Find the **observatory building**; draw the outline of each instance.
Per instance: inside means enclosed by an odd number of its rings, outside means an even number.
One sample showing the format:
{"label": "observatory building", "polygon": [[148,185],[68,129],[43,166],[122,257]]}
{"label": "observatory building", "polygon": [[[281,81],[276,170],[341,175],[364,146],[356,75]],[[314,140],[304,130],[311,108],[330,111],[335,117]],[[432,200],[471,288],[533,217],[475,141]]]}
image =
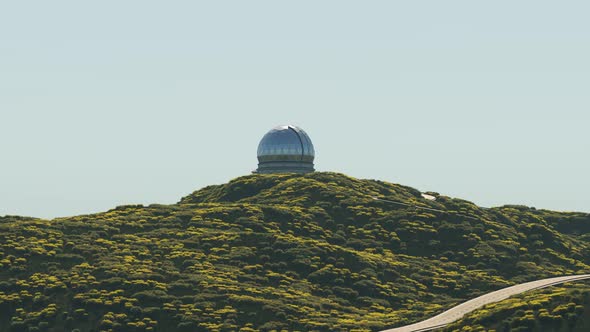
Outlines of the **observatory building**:
{"label": "observatory building", "polygon": [[264,135],[258,146],[257,154],[258,162],[258,169],[253,173],[306,173],[315,171],[313,162],[315,154],[313,145],[307,133],[297,126],[289,125],[282,125],[274,128]]}

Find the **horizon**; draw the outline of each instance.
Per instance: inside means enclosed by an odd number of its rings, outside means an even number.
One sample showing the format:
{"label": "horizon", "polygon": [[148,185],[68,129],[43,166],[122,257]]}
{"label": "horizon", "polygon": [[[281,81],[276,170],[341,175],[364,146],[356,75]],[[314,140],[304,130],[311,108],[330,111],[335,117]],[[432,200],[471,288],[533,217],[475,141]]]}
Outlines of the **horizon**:
{"label": "horizon", "polygon": [[[521,206],[529,208],[543,210],[567,213],[584,213],[589,211],[567,211],[548,209],[541,207],[537,207],[519,204],[515,204],[507,203],[495,206],[483,206],[476,203],[465,198],[451,196],[431,190],[427,191],[423,191],[408,185],[400,183],[391,182],[373,178],[357,178],[344,173],[333,171],[317,171],[311,172],[312,173],[331,173],[353,178],[359,180],[370,180],[382,181],[387,183],[409,187],[418,190],[422,193],[432,192],[436,192],[437,194],[455,199],[460,199],[477,205],[478,207],[486,209],[493,208],[497,208],[505,206]],[[52,219],[76,217],[76,216],[98,214],[120,207],[134,205],[140,205],[144,207],[148,207],[151,205],[161,205],[163,204],[155,201],[150,203],[136,203],[120,204],[111,207],[104,210],[78,214],[79,215],[71,215],[57,216],[49,218],[45,218],[33,216],[19,215],[12,215],[8,214],[4,215],[0,215],[0,217],[8,217],[12,216],[17,217],[28,217],[51,220]],[[243,177],[254,176],[267,176],[280,175],[281,173],[269,174],[258,174],[252,173],[235,177],[223,183],[209,184],[185,194],[177,199],[177,201],[170,203],[164,203],[163,205],[172,205],[180,203],[181,199],[186,197],[209,186],[222,185]],[[297,174],[297,176],[304,176],[309,173],[304,174]],[[291,173],[282,173],[283,174],[293,174]]]}
{"label": "horizon", "polygon": [[259,141],[269,129],[282,124],[296,124],[308,133],[316,149],[316,170],[339,172],[356,178],[381,180],[463,199],[481,206],[524,205],[547,210],[590,212],[590,175],[590,139],[586,127],[590,120],[590,98],[587,92],[590,74],[590,21],[586,18],[590,3],[579,1],[563,4],[536,1],[481,3],[462,1],[450,3],[393,3],[381,1],[370,4],[336,1],[283,4],[266,1],[204,4],[183,1],[167,4],[134,1],[91,4],[63,1],[37,4],[33,9],[23,3],[4,4],[0,16],[0,143],[0,214],[52,218],[95,213],[126,204],[172,204],[191,192],[208,185],[224,183],[256,169],[256,149]]}

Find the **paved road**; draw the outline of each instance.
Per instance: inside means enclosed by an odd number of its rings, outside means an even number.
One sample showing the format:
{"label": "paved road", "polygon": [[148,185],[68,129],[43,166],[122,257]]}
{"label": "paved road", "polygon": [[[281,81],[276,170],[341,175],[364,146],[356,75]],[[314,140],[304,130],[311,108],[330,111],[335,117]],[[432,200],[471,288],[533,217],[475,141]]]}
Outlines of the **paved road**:
{"label": "paved road", "polygon": [[581,280],[590,279],[590,274],[584,275],[577,275],[551,278],[534,281],[521,284],[505,288],[486,294],[463,303],[452,308],[436,316],[417,323],[396,328],[385,330],[380,332],[415,332],[428,331],[445,326],[460,319],[465,315],[488,304],[500,301],[512,296],[528,291],[547,287],[568,282]]}

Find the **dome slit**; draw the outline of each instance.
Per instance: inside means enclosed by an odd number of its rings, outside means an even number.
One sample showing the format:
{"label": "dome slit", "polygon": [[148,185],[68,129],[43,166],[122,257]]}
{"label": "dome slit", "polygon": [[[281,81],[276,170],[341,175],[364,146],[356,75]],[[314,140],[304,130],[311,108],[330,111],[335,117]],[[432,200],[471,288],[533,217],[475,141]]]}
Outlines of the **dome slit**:
{"label": "dome slit", "polygon": [[296,134],[300,144],[301,148],[301,160],[303,160],[303,158],[305,151],[304,145],[301,137],[297,131],[296,129],[291,126],[288,126],[288,128],[294,132]]}

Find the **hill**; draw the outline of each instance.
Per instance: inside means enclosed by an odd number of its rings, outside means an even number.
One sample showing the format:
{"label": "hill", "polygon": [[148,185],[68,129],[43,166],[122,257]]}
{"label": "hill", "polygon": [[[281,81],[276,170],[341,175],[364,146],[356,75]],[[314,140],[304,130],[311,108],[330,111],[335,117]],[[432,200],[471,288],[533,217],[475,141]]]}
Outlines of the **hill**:
{"label": "hill", "polygon": [[489,305],[482,309],[468,315],[459,321],[444,328],[443,331],[512,331],[575,331],[584,332],[590,330],[590,286],[581,284],[574,284],[565,286],[549,288],[519,295],[500,302]]}
{"label": "hill", "polygon": [[[430,316],[459,302],[508,285],[546,277],[590,272],[590,215],[583,213],[563,213],[516,206],[483,209],[470,202],[433,193],[435,201],[424,199],[419,191],[405,186],[373,180],[359,180],[335,173],[312,173],[305,175],[251,175],[238,178],[226,184],[206,187],[189,195],[172,205],[121,206],[103,213],[50,220],[7,216],[0,218],[0,331],[342,331],[373,331],[405,324]],[[406,204],[402,205],[374,199],[374,197]]]}

